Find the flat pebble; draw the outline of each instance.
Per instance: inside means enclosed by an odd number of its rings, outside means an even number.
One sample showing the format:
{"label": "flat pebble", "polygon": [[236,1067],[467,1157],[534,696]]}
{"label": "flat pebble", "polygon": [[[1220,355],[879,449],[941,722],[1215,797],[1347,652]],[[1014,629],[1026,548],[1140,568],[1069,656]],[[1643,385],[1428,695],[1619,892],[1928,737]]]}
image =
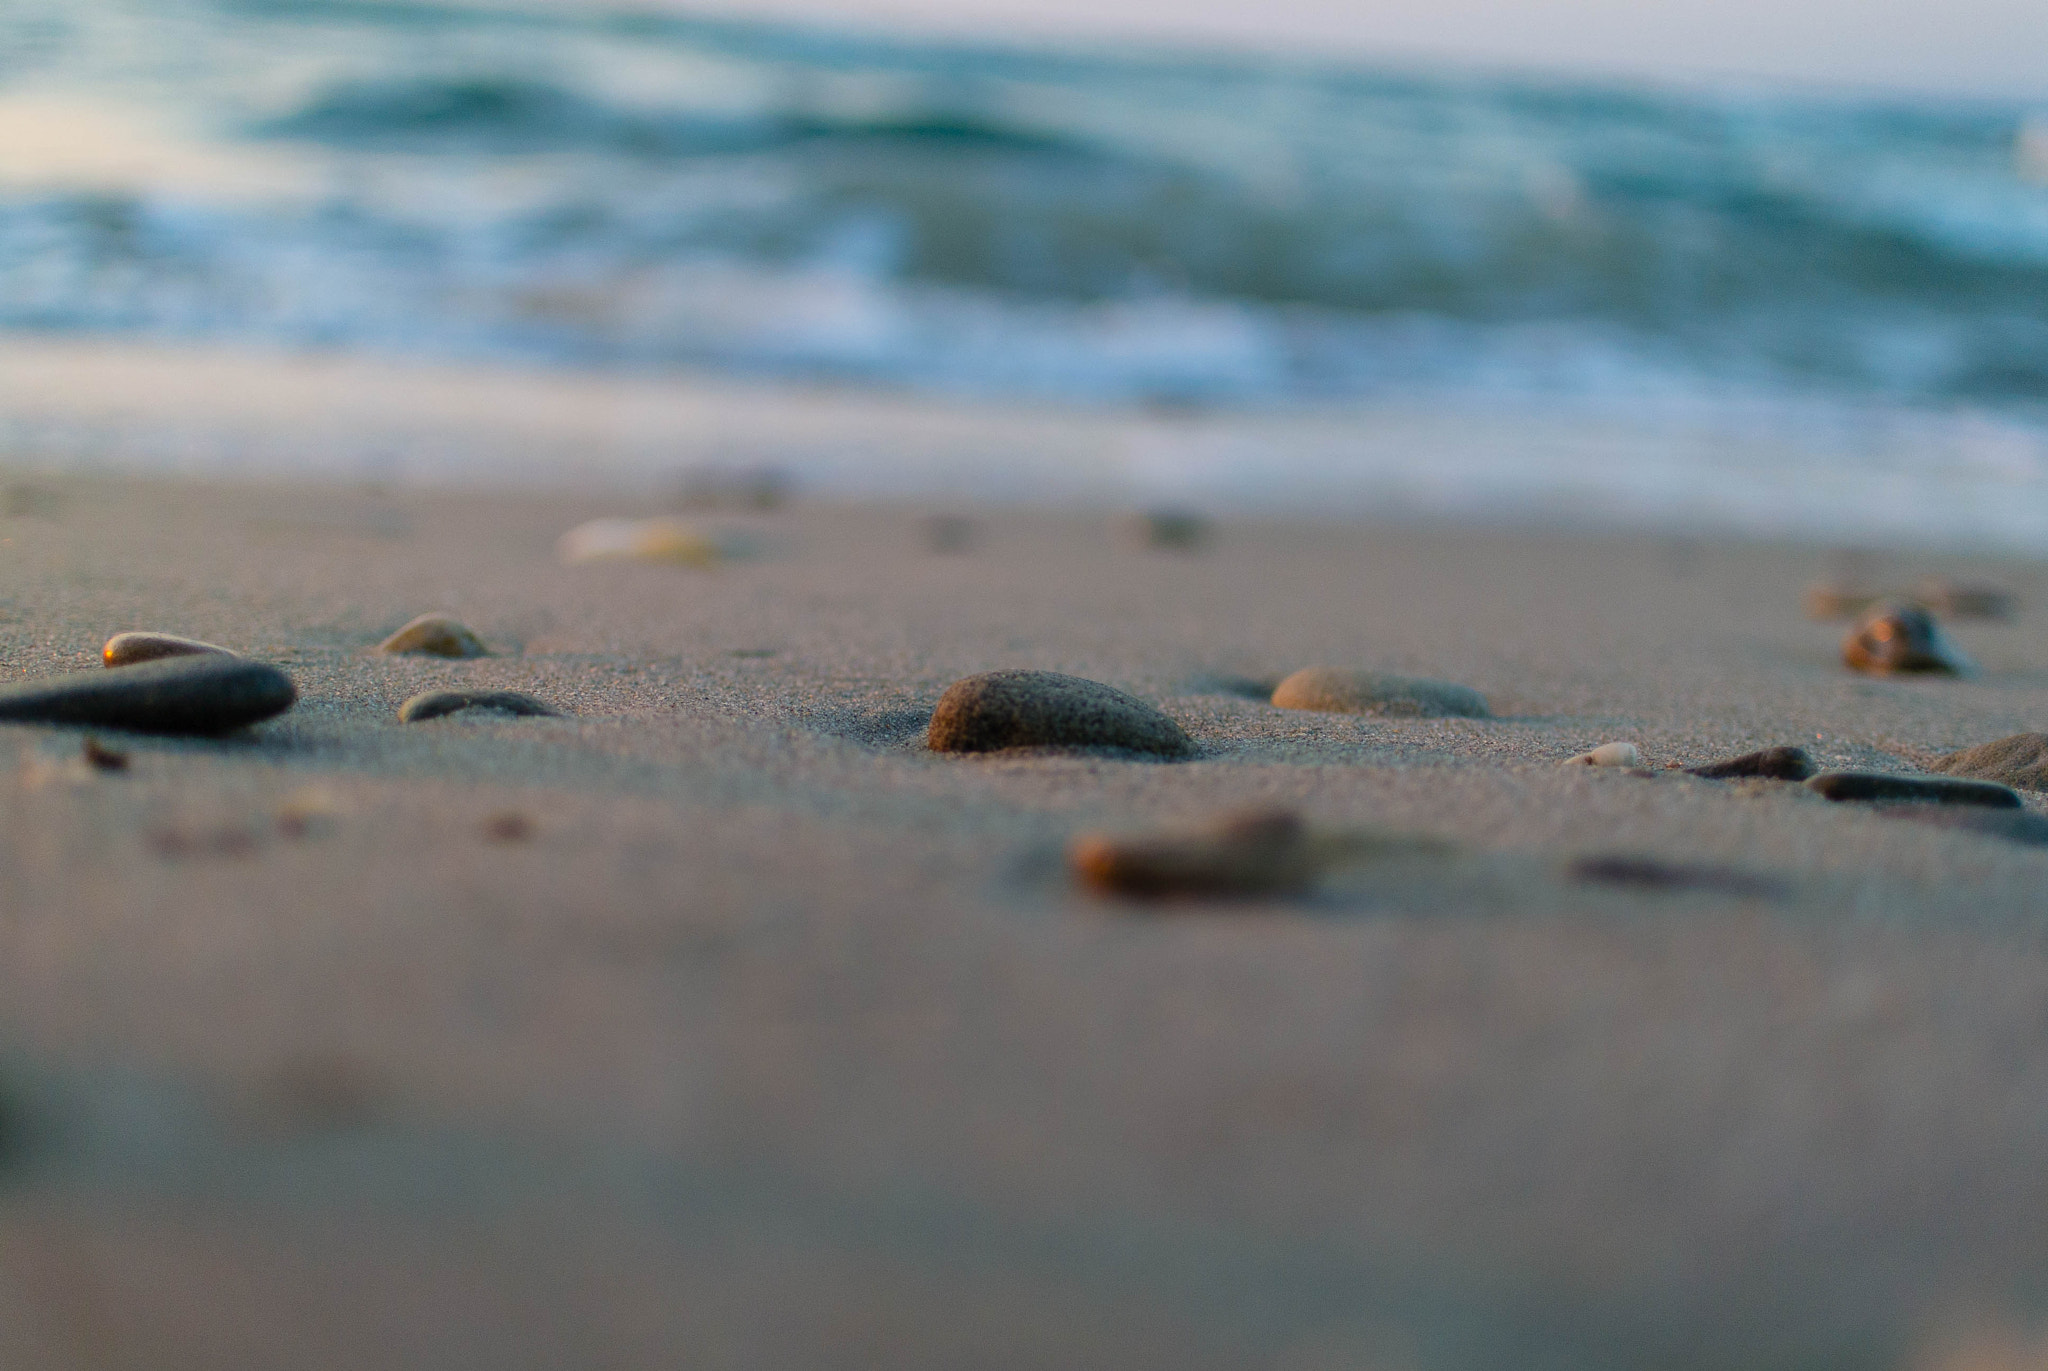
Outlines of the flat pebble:
{"label": "flat pebble", "polygon": [[1270,695],[1275,707],[1312,711],[1424,717],[1491,717],[1487,701],[1479,692],[1452,682],[1330,667],[1308,667],[1283,679]]}
{"label": "flat pebble", "polygon": [[296,687],[285,673],[274,666],[233,655],[205,654],[175,657],[109,670],[95,670],[52,677],[0,689],[0,721],[46,723],[173,733],[212,734],[228,731],[281,713],[297,699]]}
{"label": "flat pebble", "polygon": [[1929,771],[1988,781],[2037,791],[2048,790],[2048,733],[2030,732],[2015,735],[1943,756],[1929,765]]}
{"label": "flat pebble", "polygon": [[1791,781],[1803,781],[1815,774],[1816,767],[1804,749],[1794,746],[1778,746],[1748,753],[1735,757],[1689,769],[1689,774],[1710,779],[1760,778]]}
{"label": "flat pebble", "polygon": [[212,654],[234,655],[230,649],[202,641],[165,633],[146,631],[131,631],[115,635],[104,644],[101,653],[103,664],[108,667],[120,667],[177,656]]}
{"label": "flat pebble", "polygon": [[1642,762],[1640,752],[1633,744],[1625,742],[1608,742],[1565,760],[1560,766],[1581,766],[1601,768],[1641,768]]}
{"label": "flat pebble", "polygon": [[1914,604],[1889,600],[1868,610],[1848,632],[1841,649],[1844,664],[1856,671],[1874,674],[1910,673],[1962,675],[1973,669],[1969,661],[1946,637],[1927,608]]}
{"label": "flat pebble", "polygon": [[1833,801],[1920,803],[1980,806],[1990,808],[2011,809],[2023,807],[2021,797],[2008,787],[1983,781],[1856,771],[1830,771],[1815,776],[1804,782],[1807,788]]}
{"label": "flat pebble", "polygon": [[717,540],[674,518],[625,519],[608,518],[588,521],[564,533],[557,543],[557,556],[564,565],[582,565],[614,561],[645,562],[703,568],[718,563],[726,551]]}
{"label": "flat pebble", "polygon": [[1289,810],[1261,809],[1228,814],[1192,832],[1142,837],[1082,835],[1069,846],[1069,866],[1079,883],[1105,893],[1134,898],[1242,898],[1303,893],[1314,885],[1322,867],[1301,817]]}
{"label": "flat pebble", "polygon": [[479,636],[459,621],[445,614],[429,613],[416,617],[378,644],[378,651],[391,654],[421,654],[460,659],[487,656],[491,653]]}
{"label": "flat pebble", "polygon": [[414,695],[399,706],[398,717],[401,722],[419,722],[470,709],[481,709],[522,716],[559,717],[559,711],[528,695],[508,690],[433,690]]}
{"label": "flat pebble", "polygon": [[938,702],[928,728],[928,744],[933,750],[975,752],[1027,747],[1085,747],[1122,749],[1171,756],[1186,756],[1194,746],[1176,722],[1151,705],[1104,684],[1064,674],[1031,670],[1000,670],[967,677],[949,686]]}

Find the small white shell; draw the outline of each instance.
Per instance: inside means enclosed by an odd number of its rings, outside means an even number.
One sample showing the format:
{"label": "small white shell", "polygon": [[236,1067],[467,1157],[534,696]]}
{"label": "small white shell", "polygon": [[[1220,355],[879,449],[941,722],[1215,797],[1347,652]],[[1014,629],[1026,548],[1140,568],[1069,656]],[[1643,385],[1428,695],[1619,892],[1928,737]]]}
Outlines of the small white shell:
{"label": "small white shell", "polygon": [[1566,760],[1560,765],[1617,768],[1636,768],[1642,765],[1641,756],[1635,745],[1627,742],[1608,742]]}

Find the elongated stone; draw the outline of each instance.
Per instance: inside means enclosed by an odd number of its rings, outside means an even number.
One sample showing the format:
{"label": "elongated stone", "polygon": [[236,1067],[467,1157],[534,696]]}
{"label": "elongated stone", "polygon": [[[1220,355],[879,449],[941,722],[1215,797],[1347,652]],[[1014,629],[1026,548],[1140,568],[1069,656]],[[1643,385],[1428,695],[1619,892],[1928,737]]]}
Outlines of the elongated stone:
{"label": "elongated stone", "polygon": [[1668,862],[1656,858],[1627,855],[1594,855],[1575,859],[1567,870],[1574,880],[1647,890],[1676,891],[1698,890],[1740,897],[1767,898],[1785,894],[1785,886],[1777,879],[1739,868],[1716,865]]}
{"label": "elongated stone", "polygon": [[298,696],[290,677],[274,666],[229,654],[199,654],[174,657],[110,670],[95,670],[52,677],[0,689],[0,721],[45,723],[172,733],[216,734],[244,726],[283,712]]}
{"label": "elongated stone", "polygon": [[1000,670],[967,677],[951,685],[940,698],[927,731],[928,746],[936,751],[978,752],[1027,747],[1112,748],[1184,757],[1194,746],[1176,722],[1151,705],[1104,684],[1064,674],[1031,670]]}
{"label": "elongated stone", "polygon": [[480,709],[522,716],[559,717],[559,712],[533,697],[511,690],[433,690],[414,695],[399,706],[398,717],[401,722],[420,722],[470,709]]}
{"label": "elongated stone", "polygon": [[1930,803],[2014,809],[2023,807],[2021,797],[2009,787],[1984,781],[1857,771],[1832,771],[1819,774],[1805,781],[1806,787],[1830,800],[1884,803]]}
{"label": "elongated stone", "polygon": [[1842,643],[1842,661],[1853,670],[1873,674],[1915,673],[1960,675],[1969,672],[1973,665],[1947,638],[1929,612],[1923,606],[1893,601],[1874,606],[1854,625]]}
{"label": "elongated stone", "polygon": [[1639,751],[1633,744],[1626,742],[1609,742],[1567,759],[1560,766],[1581,766],[1599,768],[1637,768],[1643,765]]}
{"label": "elongated stone", "polygon": [[377,645],[379,651],[392,654],[421,654],[460,659],[474,658],[490,655],[488,647],[473,631],[459,621],[445,614],[431,613],[417,616]]}
{"label": "elongated stone", "polygon": [[1205,827],[1187,833],[1144,837],[1122,837],[1094,834],[1078,837],[1069,848],[1069,865],[1077,881],[1105,893],[1135,898],[1241,898],[1302,893],[1313,886],[1323,867],[1299,815],[1287,810],[1261,809],[1225,815]]}
{"label": "elongated stone", "polygon": [[165,633],[145,631],[131,631],[115,635],[103,645],[101,656],[106,667],[122,667],[175,656],[212,654],[234,655],[230,649],[202,641]]}
{"label": "elongated stone", "polygon": [[563,534],[557,544],[558,559],[565,565],[581,565],[611,561],[650,562],[704,568],[745,550],[740,544],[707,536],[681,520],[660,517],[645,519],[606,518],[588,521]]}
{"label": "elongated stone", "polygon": [[1816,769],[1809,755],[1801,748],[1794,746],[1780,746],[1760,750],[1706,765],[1689,769],[1690,774],[1710,779],[1763,778],[1790,781],[1802,781],[1813,775]]}
{"label": "elongated stone", "polygon": [[1391,674],[1312,666],[1296,672],[1282,680],[1272,693],[1271,702],[1275,707],[1310,711],[1426,717],[1490,717],[1487,700],[1476,690],[1450,682]]}
{"label": "elongated stone", "polygon": [[1929,770],[1945,774],[1988,781],[2037,791],[2048,790],[2048,733],[2030,732],[2015,735],[1943,756],[1930,765]]}

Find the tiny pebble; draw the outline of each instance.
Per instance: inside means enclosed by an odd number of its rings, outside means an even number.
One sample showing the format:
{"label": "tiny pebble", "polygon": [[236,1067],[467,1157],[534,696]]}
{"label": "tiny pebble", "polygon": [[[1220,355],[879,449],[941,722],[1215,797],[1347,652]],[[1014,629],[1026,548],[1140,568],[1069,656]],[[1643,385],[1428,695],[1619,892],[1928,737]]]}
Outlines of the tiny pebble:
{"label": "tiny pebble", "polygon": [[632,519],[607,518],[589,521],[564,533],[557,543],[558,558],[564,565],[581,565],[612,561],[650,562],[704,568],[718,563],[724,551],[718,542],[681,521],[670,518]]}
{"label": "tiny pebble", "polygon": [[1096,834],[1082,835],[1071,844],[1068,855],[1070,868],[1079,883],[1105,893],[1135,898],[1191,897],[1234,898],[1302,893],[1314,884],[1321,867],[1300,816],[1285,809],[1259,809],[1225,815],[1199,830],[1183,834],[1127,838]]}
{"label": "tiny pebble", "polygon": [[1328,667],[1308,667],[1283,679],[1272,692],[1271,703],[1280,708],[1326,712],[1396,715],[1412,717],[1490,717],[1488,702],[1480,693],[1465,686],[1446,681]]}
{"label": "tiny pebble", "polygon": [[414,695],[400,706],[397,717],[402,722],[417,722],[444,716],[467,709],[480,709],[522,716],[558,717],[558,711],[530,696],[510,690],[433,690]]}
{"label": "tiny pebble", "polygon": [[1815,774],[1816,768],[1804,749],[1794,746],[1778,746],[1748,753],[1720,761],[1689,769],[1690,774],[1709,779],[1760,778],[1790,781],[1802,781]]}
{"label": "tiny pebble", "polygon": [[101,656],[106,667],[119,667],[175,656],[210,654],[234,655],[229,649],[198,640],[164,633],[145,631],[131,631],[115,635],[103,645]]}
{"label": "tiny pebble", "polygon": [[1962,675],[1972,670],[1968,659],[1950,643],[1929,612],[1919,605],[1889,600],[1870,609],[1851,629],[1842,644],[1842,661],[1853,670],[1874,674],[1909,673]]}
{"label": "tiny pebble", "polygon": [[2015,735],[1945,755],[1931,764],[1928,769],[1937,773],[1989,781],[2036,791],[2048,790],[2048,733],[2030,732]]}
{"label": "tiny pebble", "polygon": [[127,753],[104,745],[98,739],[88,735],[83,739],[81,751],[83,759],[94,770],[109,772],[126,772],[130,767],[130,758]]}
{"label": "tiny pebble", "polygon": [[378,651],[390,654],[420,654],[462,659],[491,655],[489,649],[473,631],[459,621],[445,614],[429,613],[414,618],[378,644]]}
{"label": "tiny pebble", "polygon": [[1804,782],[1807,788],[1832,801],[1934,803],[2008,809],[2023,807],[2021,797],[2009,787],[1984,781],[1857,771],[1830,771],[1815,776]]}
{"label": "tiny pebble", "polygon": [[1636,746],[1627,742],[1608,742],[1570,758],[1559,764],[1563,766],[1582,766],[1602,768],[1624,768],[1634,769],[1642,767],[1642,759]]}
{"label": "tiny pebble", "polygon": [[221,733],[268,718],[289,708],[298,696],[289,676],[274,666],[233,655],[203,654],[168,658],[110,670],[94,670],[35,680],[0,689],[0,720],[125,729],[147,732],[205,734]]}
{"label": "tiny pebble", "polygon": [[927,733],[928,746],[935,751],[979,752],[1024,747],[1113,748],[1181,757],[1193,751],[1193,745],[1177,723],[1153,706],[1105,684],[1058,673],[1029,670],[1000,670],[967,677],[949,686],[935,708]]}
{"label": "tiny pebble", "polygon": [[508,810],[495,813],[487,817],[484,824],[484,835],[491,841],[510,843],[523,843],[534,837],[535,823],[530,817],[519,811]]}

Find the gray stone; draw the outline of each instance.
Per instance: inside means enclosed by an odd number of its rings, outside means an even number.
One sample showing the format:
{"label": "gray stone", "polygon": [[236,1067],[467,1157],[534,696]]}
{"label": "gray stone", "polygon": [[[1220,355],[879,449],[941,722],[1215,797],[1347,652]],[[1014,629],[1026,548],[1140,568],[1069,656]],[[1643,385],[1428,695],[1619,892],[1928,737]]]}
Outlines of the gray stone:
{"label": "gray stone", "polygon": [[1484,696],[1471,688],[1449,682],[1384,673],[1310,666],[1283,679],[1272,693],[1271,703],[1277,707],[1310,711],[1426,717],[1490,717],[1490,710]]}
{"label": "gray stone", "polygon": [[2048,732],[2019,734],[1946,755],[1931,764],[1929,770],[1945,774],[1990,781],[2031,790],[2048,790]]}
{"label": "gray stone", "polygon": [[298,696],[290,677],[274,666],[233,655],[201,654],[174,657],[113,669],[71,673],[0,689],[0,721],[44,723],[171,733],[216,734],[244,726],[285,711]]}
{"label": "gray stone", "polygon": [[1806,787],[1830,800],[1884,803],[1928,803],[2010,809],[2022,808],[2022,798],[2011,788],[1983,781],[1856,771],[1831,771],[1813,777],[1805,782]]}
{"label": "gray stone", "polygon": [[1801,748],[1794,746],[1780,746],[1760,750],[1690,769],[1689,774],[1710,779],[1762,778],[1790,781],[1803,781],[1815,774],[1816,769],[1809,755]]}
{"label": "gray stone", "polygon": [[401,722],[419,722],[470,709],[480,709],[522,716],[558,717],[560,712],[530,696],[510,690],[433,690],[414,695],[399,706],[398,717]]}
{"label": "gray stone", "polygon": [[1114,748],[1176,757],[1192,753],[1193,745],[1177,723],[1151,705],[1104,684],[1064,674],[1031,670],[998,670],[965,678],[948,687],[938,702],[928,728],[928,744],[933,750],[975,752],[1027,747]]}

